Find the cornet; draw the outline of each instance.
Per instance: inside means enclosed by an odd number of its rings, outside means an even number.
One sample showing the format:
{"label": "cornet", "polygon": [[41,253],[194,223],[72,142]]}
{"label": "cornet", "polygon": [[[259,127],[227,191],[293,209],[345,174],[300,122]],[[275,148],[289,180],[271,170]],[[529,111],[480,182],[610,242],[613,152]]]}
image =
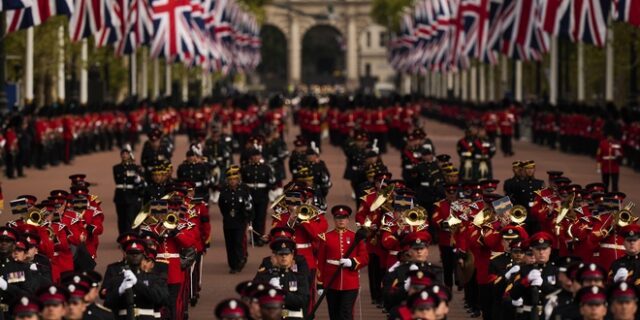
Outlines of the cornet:
{"label": "cornet", "polygon": [[424,225],[427,221],[427,214],[426,209],[421,207],[417,206],[415,207],[404,211],[402,215],[402,219],[405,224],[409,226],[419,226]]}
{"label": "cornet", "polygon": [[34,208],[28,212],[25,218],[27,224],[33,225],[36,226],[40,226],[43,220],[43,215],[41,211],[35,208]]}
{"label": "cornet", "polygon": [[527,217],[527,210],[524,206],[520,205],[517,205],[512,208],[508,214],[510,221],[518,225],[520,225],[524,223]]}

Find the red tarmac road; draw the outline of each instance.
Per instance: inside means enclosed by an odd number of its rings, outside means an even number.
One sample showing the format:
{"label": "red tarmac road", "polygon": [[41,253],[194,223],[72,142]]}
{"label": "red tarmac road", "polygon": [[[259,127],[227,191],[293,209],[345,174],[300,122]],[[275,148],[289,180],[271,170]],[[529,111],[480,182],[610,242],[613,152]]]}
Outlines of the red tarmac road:
{"label": "red tarmac road", "polygon": [[[107,264],[119,259],[121,255],[115,243],[117,228],[113,195],[115,187],[112,176],[112,166],[119,161],[118,149],[113,151],[75,158],[73,165],[53,167],[45,171],[31,170],[26,171],[27,178],[3,181],[2,185],[5,201],[4,214],[0,215],[0,220],[2,224],[11,219],[8,202],[20,194],[32,194],[40,198],[45,197],[51,189],[69,188],[68,176],[75,173],[87,173],[87,180],[94,184],[91,188],[91,193],[100,196],[105,214],[105,231],[101,238],[97,270],[103,272]],[[235,296],[234,286],[241,281],[253,278],[261,258],[269,254],[268,247],[250,249],[249,260],[243,272],[232,275],[228,273],[222,233],[221,218],[218,208],[215,204],[211,209],[213,244],[204,259],[203,286],[199,304],[190,310],[191,319],[213,319],[212,310],[221,299]],[[561,170],[576,183],[583,185],[600,180],[599,175],[595,171],[595,160],[589,157],[569,155],[537,146],[527,142],[518,142],[514,144],[515,156],[507,158],[498,153],[493,162],[494,174],[497,179],[503,180],[511,176],[511,161],[534,159],[538,165],[538,178],[546,179],[546,170]],[[322,155],[333,177],[333,186],[328,197],[329,206],[340,204],[353,205],[349,183],[342,178],[345,163],[345,159],[341,151],[325,143],[324,151]],[[455,144],[462,135],[462,130],[425,119],[424,127],[435,144],[437,152],[455,155]],[[386,319],[381,311],[371,305],[368,293],[366,270],[363,269],[361,298],[356,305],[356,319]],[[638,203],[640,199],[640,174],[623,167],[620,180],[620,189],[628,195],[628,200]],[[396,177],[400,177],[400,152],[391,149],[383,158],[385,163]],[[466,314],[462,308],[461,293],[455,292],[449,319],[466,319]],[[186,137],[181,136],[176,139],[176,151],[174,157],[174,168],[183,160],[187,145]],[[439,256],[437,247],[432,246],[430,256],[433,263],[439,263]],[[317,319],[328,319],[325,306],[321,306]],[[298,129],[293,129],[289,131],[288,140],[290,146]],[[136,150],[138,161],[141,147]]]}

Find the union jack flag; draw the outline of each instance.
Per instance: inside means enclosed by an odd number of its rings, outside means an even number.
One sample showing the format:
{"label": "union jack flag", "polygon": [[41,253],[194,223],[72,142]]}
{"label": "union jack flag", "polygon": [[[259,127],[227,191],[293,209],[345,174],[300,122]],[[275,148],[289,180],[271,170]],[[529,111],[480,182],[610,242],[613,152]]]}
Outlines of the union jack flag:
{"label": "union jack flag", "polygon": [[124,0],[123,13],[122,33],[123,35],[117,43],[116,48],[116,53],[119,55],[126,55],[135,52],[138,47],[150,43],[152,37],[154,33],[153,14],[153,10],[149,1],[150,0]]}
{"label": "union jack flag", "polygon": [[501,51],[508,56],[515,59],[526,60],[538,60],[542,58],[542,54],[548,51],[548,36],[542,32],[539,22],[540,7],[538,2],[543,0],[505,0],[503,9],[502,20],[502,39],[503,41]]}
{"label": "union jack flag", "polygon": [[104,23],[102,28],[98,32],[96,36],[96,46],[101,47],[115,43],[121,40],[123,36],[125,11],[127,8],[127,0],[103,0],[104,10]]}
{"label": "union jack flag", "polygon": [[4,0],[0,1],[0,11],[4,11],[21,9],[26,8],[32,5],[32,0]]}
{"label": "union jack flag", "polygon": [[464,40],[463,54],[470,57],[481,58],[487,49],[489,21],[489,0],[462,0],[460,6],[458,14],[461,15],[464,31]]}
{"label": "union jack flag", "polygon": [[640,27],[640,0],[613,0],[613,4],[612,13],[613,18],[619,21],[623,21],[635,26]]}
{"label": "union jack flag", "polygon": [[30,7],[8,11],[6,13],[7,34],[22,29],[26,29],[30,27],[39,25],[43,23],[51,17],[57,15],[71,15],[74,7],[72,0],[35,0]]}
{"label": "union jack flag", "polygon": [[191,19],[190,21],[192,34],[192,38],[194,43],[195,55],[195,59],[193,59],[192,63],[198,65],[206,65],[210,57],[211,46],[209,39],[209,35],[206,29],[204,17],[205,17],[205,9],[201,0],[191,0]]}
{"label": "union jack flag", "polygon": [[557,0],[541,1],[541,12],[542,10],[541,21],[542,29],[546,32],[552,35],[564,37],[569,37],[570,33],[571,3],[573,1]]}
{"label": "union jack flag", "polygon": [[606,41],[607,25],[607,18],[609,17],[611,6],[611,0],[573,0],[571,26],[571,38],[574,42],[581,41],[593,44],[599,47],[603,47]]}
{"label": "union jack flag", "polygon": [[163,57],[171,62],[178,61],[188,62],[192,60],[195,52],[190,23],[191,19],[191,4],[189,0],[151,0],[155,33],[151,45],[151,53],[153,57]]}
{"label": "union jack flag", "polygon": [[74,10],[70,18],[69,25],[69,30],[71,41],[75,42],[88,37],[96,33],[103,27],[104,9],[103,0],[75,0]]}

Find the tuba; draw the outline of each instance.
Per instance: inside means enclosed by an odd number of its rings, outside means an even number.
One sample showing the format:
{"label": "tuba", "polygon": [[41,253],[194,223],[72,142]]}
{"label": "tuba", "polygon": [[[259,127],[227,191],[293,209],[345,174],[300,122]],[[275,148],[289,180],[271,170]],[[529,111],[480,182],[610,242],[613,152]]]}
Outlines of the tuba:
{"label": "tuba", "polygon": [[425,208],[419,206],[415,207],[407,210],[402,213],[402,220],[406,225],[414,227],[424,225],[427,221],[427,213]]}
{"label": "tuba", "polygon": [[517,205],[512,208],[508,214],[510,221],[518,225],[520,225],[524,223],[527,217],[527,210],[524,206],[520,205]]}

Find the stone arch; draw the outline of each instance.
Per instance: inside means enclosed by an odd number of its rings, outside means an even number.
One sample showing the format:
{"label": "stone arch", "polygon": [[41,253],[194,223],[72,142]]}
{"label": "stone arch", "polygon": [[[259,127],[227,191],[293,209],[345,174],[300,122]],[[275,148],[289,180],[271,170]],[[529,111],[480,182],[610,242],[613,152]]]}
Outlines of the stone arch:
{"label": "stone arch", "polygon": [[261,63],[257,66],[257,71],[260,76],[261,81],[265,86],[268,91],[280,91],[285,89],[288,81],[287,77],[288,75],[287,71],[289,67],[288,62],[288,40],[285,33],[277,25],[269,24],[265,24],[261,26],[260,37],[262,42],[261,49]]}
{"label": "stone arch", "polygon": [[302,39],[302,82],[306,84],[341,84],[345,82],[344,74],[346,65],[345,55],[346,49],[346,39],[340,29],[331,24],[315,24],[305,30]]}

